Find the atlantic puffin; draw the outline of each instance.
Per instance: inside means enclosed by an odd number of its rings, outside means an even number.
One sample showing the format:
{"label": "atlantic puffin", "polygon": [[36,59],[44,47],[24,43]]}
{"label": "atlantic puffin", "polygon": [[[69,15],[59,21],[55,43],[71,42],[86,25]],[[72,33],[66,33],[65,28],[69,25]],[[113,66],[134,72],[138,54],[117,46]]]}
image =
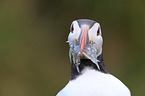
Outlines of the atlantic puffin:
{"label": "atlantic puffin", "polygon": [[62,90],[58,92],[56,96],[131,96],[131,93],[128,87],[122,82],[117,78],[109,73],[106,68],[104,64],[103,56],[102,52],[102,48],[103,40],[102,35],[101,28],[100,24],[95,21],[88,19],[79,19],[73,21],[70,27],[70,32],[68,36],[68,42],[70,47],[69,54],[71,65],[71,75],[70,79],[68,83]]}

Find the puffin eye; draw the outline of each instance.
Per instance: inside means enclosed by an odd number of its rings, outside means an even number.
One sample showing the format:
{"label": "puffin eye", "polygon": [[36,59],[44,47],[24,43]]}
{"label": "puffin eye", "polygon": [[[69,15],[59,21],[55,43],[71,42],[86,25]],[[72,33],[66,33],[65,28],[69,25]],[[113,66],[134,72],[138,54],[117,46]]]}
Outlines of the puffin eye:
{"label": "puffin eye", "polygon": [[70,31],[73,33],[74,30],[73,23],[70,28]]}
{"label": "puffin eye", "polygon": [[97,36],[100,35],[100,26],[97,31]]}

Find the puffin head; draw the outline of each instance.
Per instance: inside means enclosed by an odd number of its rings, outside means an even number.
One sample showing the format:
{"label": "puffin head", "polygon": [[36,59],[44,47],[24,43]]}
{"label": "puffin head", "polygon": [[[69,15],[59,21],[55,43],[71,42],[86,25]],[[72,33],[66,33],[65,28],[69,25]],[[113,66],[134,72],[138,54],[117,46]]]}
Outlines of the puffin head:
{"label": "puffin head", "polygon": [[101,29],[100,24],[92,20],[86,19],[79,19],[74,21],[73,21],[70,27],[70,32],[68,37],[68,41],[70,46],[69,57],[70,55],[70,60],[73,61],[73,62],[77,67],[80,63],[80,59],[89,59],[94,63],[97,65],[97,66],[99,70],[99,67],[97,57],[98,56],[102,53],[102,46],[103,40],[101,34]]}

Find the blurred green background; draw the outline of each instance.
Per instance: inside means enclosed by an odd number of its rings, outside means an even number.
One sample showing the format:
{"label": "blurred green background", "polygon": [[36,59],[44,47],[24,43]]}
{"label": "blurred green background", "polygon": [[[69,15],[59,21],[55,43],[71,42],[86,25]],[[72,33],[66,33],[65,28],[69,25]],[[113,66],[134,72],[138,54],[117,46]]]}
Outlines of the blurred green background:
{"label": "blurred green background", "polygon": [[130,89],[132,93],[132,96],[145,96],[145,74],[145,62],[144,64],[145,56],[145,0],[1,0],[0,3],[0,96],[55,96],[58,91],[64,87],[69,80],[70,76],[70,64],[68,55],[69,47],[66,43],[69,32],[69,28],[72,21],[76,19],[85,18],[95,20],[101,24],[104,41],[103,50],[105,64],[109,72],[117,77],[125,83]]}

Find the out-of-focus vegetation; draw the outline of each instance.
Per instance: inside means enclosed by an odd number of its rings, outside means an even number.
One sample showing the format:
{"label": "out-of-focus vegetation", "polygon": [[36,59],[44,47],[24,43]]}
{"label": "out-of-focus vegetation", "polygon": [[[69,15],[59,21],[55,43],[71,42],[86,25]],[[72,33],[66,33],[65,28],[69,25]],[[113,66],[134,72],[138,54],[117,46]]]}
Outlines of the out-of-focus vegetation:
{"label": "out-of-focus vegetation", "polygon": [[113,74],[122,80],[130,89],[132,93],[132,96],[145,96],[145,74],[145,31],[145,0],[50,0],[1,0],[0,3],[0,96],[54,96],[62,88],[63,88],[68,81],[70,77],[70,64],[68,55],[69,47],[66,43],[70,25],[73,20],[81,18],[85,18],[92,19],[99,22],[101,24],[104,41],[103,49],[105,64],[109,72]]}

